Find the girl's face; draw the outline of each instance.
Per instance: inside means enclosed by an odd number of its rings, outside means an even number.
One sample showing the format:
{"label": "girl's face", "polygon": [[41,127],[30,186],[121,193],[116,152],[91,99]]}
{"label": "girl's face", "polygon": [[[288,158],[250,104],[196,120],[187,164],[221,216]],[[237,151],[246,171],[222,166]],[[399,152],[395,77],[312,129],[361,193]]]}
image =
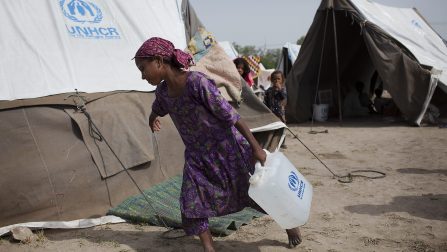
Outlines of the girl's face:
{"label": "girl's face", "polygon": [[242,64],[238,64],[236,67],[238,71],[241,76],[244,74],[244,65]]}
{"label": "girl's face", "polygon": [[151,85],[155,86],[157,85],[163,80],[162,75],[161,68],[161,64],[159,60],[154,59],[136,58],[135,61],[137,68],[141,71],[142,77],[142,79],[146,80]]}
{"label": "girl's face", "polygon": [[282,88],[284,80],[281,74],[274,74],[271,79],[272,86],[276,89],[278,89],[278,90]]}

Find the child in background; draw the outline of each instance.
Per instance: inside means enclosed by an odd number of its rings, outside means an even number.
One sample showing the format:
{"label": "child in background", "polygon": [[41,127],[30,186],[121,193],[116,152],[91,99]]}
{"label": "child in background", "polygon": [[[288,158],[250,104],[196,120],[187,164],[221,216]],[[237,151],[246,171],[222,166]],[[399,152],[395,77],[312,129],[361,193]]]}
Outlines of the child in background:
{"label": "child in background", "polygon": [[[271,81],[271,86],[265,91],[264,98],[264,103],[272,112],[274,114],[279,118],[280,118],[282,122],[286,123],[285,116],[285,108],[287,100],[287,96],[286,89],[284,85],[285,80],[284,75],[281,71],[277,70],[272,73],[270,77]],[[284,141],[280,148],[286,149],[287,147]]]}
{"label": "child in background", "polygon": [[284,85],[285,78],[282,72],[277,70],[272,73],[270,77],[272,85],[266,91],[264,95],[264,104],[279,118],[285,123],[285,107],[287,99],[287,94]]}
{"label": "child in background", "polygon": [[243,58],[237,58],[233,60],[233,61],[239,73],[251,88],[254,84],[254,81],[252,77],[250,68],[248,62]]}
{"label": "child in background", "polygon": [[[248,197],[249,173],[254,171],[254,165],[252,160],[264,163],[266,159],[266,154],[252,134],[246,124],[235,110],[220,94],[214,82],[202,73],[193,71],[185,71],[192,63],[191,55],[175,48],[171,42],[161,38],[154,37],[143,43],[136,53],[135,58],[136,65],[142,74],[142,79],[148,80],[149,84],[157,86],[149,122],[152,131],[158,131],[162,128],[159,117],[169,114],[181,136],[185,146],[185,160],[180,201],[183,227],[187,235],[198,235],[205,251],[214,251],[213,241],[208,226],[208,218],[225,215],[240,211],[247,206],[260,208]],[[298,228],[286,230],[289,238],[289,245],[293,247],[301,243],[301,236]]]}

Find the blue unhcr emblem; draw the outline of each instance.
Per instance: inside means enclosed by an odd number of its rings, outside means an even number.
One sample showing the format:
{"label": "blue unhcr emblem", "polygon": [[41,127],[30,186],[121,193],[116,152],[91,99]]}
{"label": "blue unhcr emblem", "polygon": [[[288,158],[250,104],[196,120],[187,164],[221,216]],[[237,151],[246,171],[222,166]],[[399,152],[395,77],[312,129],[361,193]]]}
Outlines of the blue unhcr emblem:
{"label": "blue unhcr emblem", "polygon": [[[65,24],[67,31],[71,37],[86,39],[120,39],[121,35],[117,27],[115,27],[111,21],[107,22],[103,15],[103,13],[96,3],[85,0],[59,0],[59,3],[64,16],[66,17],[66,21],[69,20]],[[108,15],[106,11],[104,15]]]}
{"label": "blue unhcr emblem", "polygon": [[98,23],[102,21],[103,16],[101,11],[99,7],[91,2],[80,0],[60,0],[60,6],[62,10],[64,15],[71,20],[75,22],[79,22],[83,23],[85,22],[94,23]]}
{"label": "blue unhcr emblem", "polygon": [[293,191],[297,191],[299,186],[299,181],[298,177],[295,172],[292,171],[288,177],[289,182],[288,184],[289,188]]}
{"label": "blue unhcr emblem", "polygon": [[417,20],[413,19],[412,21],[411,19],[412,26],[413,24],[416,28],[421,29],[422,29],[422,26],[421,25]]}

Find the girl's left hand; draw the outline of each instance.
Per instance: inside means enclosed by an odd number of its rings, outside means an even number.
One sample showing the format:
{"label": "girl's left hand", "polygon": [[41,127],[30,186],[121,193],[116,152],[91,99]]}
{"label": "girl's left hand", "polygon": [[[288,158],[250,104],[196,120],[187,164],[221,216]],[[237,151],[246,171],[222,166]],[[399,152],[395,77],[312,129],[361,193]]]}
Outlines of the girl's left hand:
{"label": "girl's left hand", "polygon": [[152,113],[151,114],[149,118],[149,125],[152,131],[152,132],[159,131],[161,128],[161,124],[159,118],[156,114]]}
{"label": "girl's left hand", "polygon": [[264,165],[266,160],[266,156],[267,156],[265,151],[262,149],[260,148],[256,150],[253,150],[253,158],[255,161],[259,161],[263,167]]}

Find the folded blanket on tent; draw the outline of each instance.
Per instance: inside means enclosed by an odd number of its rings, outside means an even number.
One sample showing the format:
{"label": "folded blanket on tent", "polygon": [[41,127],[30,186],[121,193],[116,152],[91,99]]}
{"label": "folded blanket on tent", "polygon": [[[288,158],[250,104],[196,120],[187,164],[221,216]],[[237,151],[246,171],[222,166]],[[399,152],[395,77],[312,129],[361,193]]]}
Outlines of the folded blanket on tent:
{"label": "folded blanket on tent", "polygon": [[212,46],[199,62],[196,62],[196,65],[191,67],[191,70],[199,71],[204,73],[214,80],[217,86],[226,100],[237,103],[241,103],[241,93],[242,89],[241,78],[233,62],[229,58],[226,54],[224,50],[217,44]]}
{"label": "folded blanket on tent", "polygon": [[[158,226],[164,226],[163,222],[170,227],[178,228],[182,228],[179,200],[182,181],[182,176],[178,175],[160,184],[154,186],[144,191],[149,200],[150,206],[142,194],[130,197],[116,207],[109,210],[107,214],[115,215],[132,222],[143,222]],[[251,208],[245,208],[243,211],[219,217],[213,217],[209,219],[210,230],[213,234],[220,235],[228,235],[232,232],[238,229],[241,225],[249,223],[253,218],[265,215]]]}
{"label": "folded blanket on tent", "polygon": [[188,50],[194,57],[196,65],[191,67],[191,70],[199,71],[204,73],[214,80],[222,95],[227,100],[239,104],[241,101],[242,84],[240,76],[233,62],[225,52],[225,51],[216,41],[212,35],[208,31],[201,27],[191,39],[188,45]]}

